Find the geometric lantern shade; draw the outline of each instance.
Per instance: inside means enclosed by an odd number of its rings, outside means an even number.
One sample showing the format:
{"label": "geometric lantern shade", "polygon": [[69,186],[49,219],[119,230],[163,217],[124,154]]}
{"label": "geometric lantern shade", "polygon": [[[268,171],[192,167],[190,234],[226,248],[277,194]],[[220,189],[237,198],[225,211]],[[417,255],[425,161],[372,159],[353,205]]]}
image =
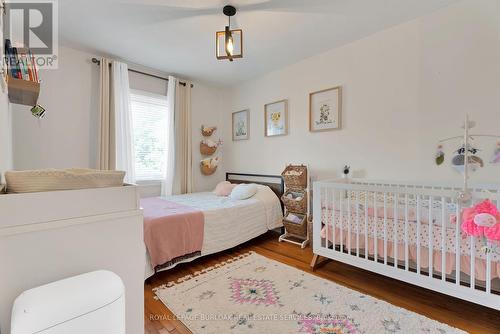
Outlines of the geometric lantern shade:
{"label": "geometric lantern shade", "polygon": [[243,58],[243,34],[241,29],[230,30],[228,26],[226,26],[226,30],[216,32],[216,58],[220,60],[227,59],[231,61],[235,58]]}

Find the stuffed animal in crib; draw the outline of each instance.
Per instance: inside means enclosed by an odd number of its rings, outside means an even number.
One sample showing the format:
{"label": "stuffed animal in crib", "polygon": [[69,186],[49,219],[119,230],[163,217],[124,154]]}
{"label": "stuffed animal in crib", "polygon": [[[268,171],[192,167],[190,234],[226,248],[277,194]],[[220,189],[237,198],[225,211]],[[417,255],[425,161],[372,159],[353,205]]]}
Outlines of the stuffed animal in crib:
{"label": "stuffed animal in crib", "polygon": [[465,208],[462,215],[463,219],[463,222],[461,227],[463,232],[470,236],[483,237],[490,240],[500,241],[500,213],[497,207],[489,200],[481,202],[470,208]]}

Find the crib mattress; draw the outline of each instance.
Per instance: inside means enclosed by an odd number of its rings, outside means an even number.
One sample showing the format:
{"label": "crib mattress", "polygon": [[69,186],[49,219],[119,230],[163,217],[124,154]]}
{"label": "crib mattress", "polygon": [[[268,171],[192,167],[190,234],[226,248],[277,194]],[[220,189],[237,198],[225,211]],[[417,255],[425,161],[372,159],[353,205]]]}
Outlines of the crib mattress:
{"label": "crib mattress", "polygon": [[[376,217],[372,215],[358,214],[355,210],[351,212],[336,210],[334,214],[333,209],[322,207],[322,222],[328,225],[328,239],[337,245],[341,243],[352,250],[356,250],[356,245],[361,249],[367,249],[370,256],[374,255],[376,250],[378,256],[384,257],[384,236],[387,235],[387,258],[393,258],[395,253],[395,244],[398,261],[405,261],[405,240],[408,239],[408,252],[409,260],[417,261],[417,244],[420,244],[420,264],[422,268],[429,268],[429,235],[431,235],[433,268],[438,272],[442,272],[442,226],[435,224],[429,225],[427,221],[420,221],[419,228],[416,220],[410,221],[399,219]],[[448,275],[455,269],[456,263],[456,227],[453,219],[445,225],[444,243],[445,247],[445,270]],[[487,255],[483,248],[486,244],[482,239],[474,238],[475,274],[477,279],[486,280],[486,267]],[[466,274],[470,274],[471,238],[464,236],[459,230],[460,270]],[[500,254],[493,252],[490,256],[492,277],[500,277]],[[322,238],[327,238],[326,225],[321,232]],[[333,226],[335,226],[335,242],[333,238]],[[499,244],[492,245],[498,248]],[[356,235],[359,229],[359,237]],[[335,224],[332,223],[335,218]]]}

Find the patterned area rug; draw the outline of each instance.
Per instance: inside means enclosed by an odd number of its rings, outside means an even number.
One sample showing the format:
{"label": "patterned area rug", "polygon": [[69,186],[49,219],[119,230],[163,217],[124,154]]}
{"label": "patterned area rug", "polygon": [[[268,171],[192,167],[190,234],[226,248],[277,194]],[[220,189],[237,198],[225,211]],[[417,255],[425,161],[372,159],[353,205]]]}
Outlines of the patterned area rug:
{"label": "patterned area rug", "polygon": [[157,296],[193,333],[207,334],[212,333],[271,333],[275,334],[288,333],[347,334],[356,333],[447,334],[464,332],[417,314],[347,288],[251,252],[240,256],[178,280],[154,289]]}

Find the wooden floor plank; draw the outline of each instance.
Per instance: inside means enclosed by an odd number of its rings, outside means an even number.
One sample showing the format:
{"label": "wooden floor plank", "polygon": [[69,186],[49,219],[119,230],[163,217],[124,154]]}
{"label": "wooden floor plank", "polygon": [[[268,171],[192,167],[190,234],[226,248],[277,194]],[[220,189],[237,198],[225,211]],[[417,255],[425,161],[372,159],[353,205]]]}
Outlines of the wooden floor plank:
{"label": "wooden floor plank", "polygon": [[294,245],[286,243],[279,243],[277,234],[270,232],[258,238],[230,250],[198,259],[190,263],[182,264],[171,270],[159,273],[147,280],[144,287],[145,291],[145,323],[146,333],[155,334],[186,334],[190,332],[182,322],[176,319],[170,310],[160,300],[155,300],[152,288],[158,286],[216,264],[249,251],[254,251],[267,257],[358,291],[386,301],[392,304],[475,334],[500,334],[500,312],[498,311],[424,289],[379,275],[335,261],[330,261],[313,272],[309,266],[313,257],[311,248],[302,249]]}

